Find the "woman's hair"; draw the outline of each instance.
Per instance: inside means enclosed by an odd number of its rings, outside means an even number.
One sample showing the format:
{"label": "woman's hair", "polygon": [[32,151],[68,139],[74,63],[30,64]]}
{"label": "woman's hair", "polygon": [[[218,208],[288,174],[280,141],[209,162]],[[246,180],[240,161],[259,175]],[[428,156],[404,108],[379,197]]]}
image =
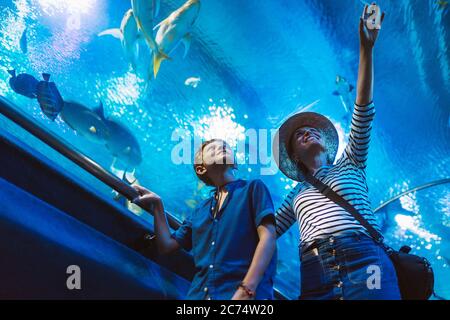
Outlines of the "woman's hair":
{"label": "woman's hair", "polygon": [[[194,170],[198,178],[207,185],[209,186],[213,186],[214,185],[210,178],[207,174],[198,174],[196,168],[196,167],[200,165],[204,165],[203,158],[203,151],[205,147],[214,142],[221,142],[225,145],[228,145],[224,140],[220,139],[212,139],[202,143],[202,144],[199,148],[195,154],[194,159]],[[233,168],[236,168],[236,164],[233,164]]]}

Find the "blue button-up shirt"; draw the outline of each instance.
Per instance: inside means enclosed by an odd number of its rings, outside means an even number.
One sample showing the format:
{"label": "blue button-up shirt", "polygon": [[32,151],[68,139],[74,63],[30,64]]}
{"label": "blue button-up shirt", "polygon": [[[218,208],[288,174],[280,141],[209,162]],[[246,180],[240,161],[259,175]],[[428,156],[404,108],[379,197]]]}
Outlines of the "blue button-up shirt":
{"label": "blue button-up shirt", "polygon": [[[186,250],[192,252],[196,268],[196,272],[187,297],[189,299],[215,299],[226,300],[231,299],[236,290],[238,285],[244,278],[249,268],[259,240],[257,229],[265,217],[274,215],[273,203],[268,189],[261,180],[246,181],[242,180],[237,180],[225,185],[228,193],[214,220],[213,213],[217,203],[213,196],[199,204],[194,210],[192,214],[172,236]],[[256,299],[273,299],[273,280],[276,268],[276,253],[275,253],[256,291]]]}

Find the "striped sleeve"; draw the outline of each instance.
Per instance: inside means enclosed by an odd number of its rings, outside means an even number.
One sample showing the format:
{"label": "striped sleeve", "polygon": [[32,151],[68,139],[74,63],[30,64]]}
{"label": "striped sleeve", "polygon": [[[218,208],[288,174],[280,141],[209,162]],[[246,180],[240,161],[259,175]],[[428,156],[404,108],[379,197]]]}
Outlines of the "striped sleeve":
{"label": "striped sleeve", "polygon": [[360,168],[365,169],[368,156],[368,152],[373,119],[375,114],[375,107],[372,101],[370,104],[361,106],[356,104],[354,105],[354,109],[352,117],[349,142],[344,152],[345,156],[349,158],[352,162]]}
{"label": "striped sleeve", "polygon": [[276,221],[276,225],[277,237],[280,237],[282,235],[297,221],[296,216],[292,207],[293,198],[297,195],[300,189],[300,184],[296,184],[298,185],[290,191],[283,201],[280,207],[276,211],[275,215]]}

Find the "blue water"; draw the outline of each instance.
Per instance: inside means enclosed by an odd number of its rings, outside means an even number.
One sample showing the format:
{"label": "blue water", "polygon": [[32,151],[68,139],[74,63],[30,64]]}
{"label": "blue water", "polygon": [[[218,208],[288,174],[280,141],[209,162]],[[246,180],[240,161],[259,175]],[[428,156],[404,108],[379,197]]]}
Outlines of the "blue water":
{"label": "blue water", "polygon": [[[91,142],[73,131],[59,118],[54,122],[44,116],[36,101],[16,94],[9,87],[7,70],[11,68],[34,75],[41,81],[41,72],[48,72],[65,100],[73,100],[92,108],[103,102],[106,116],[126,126],[136,138],[141,148],[143,161],[136,167],[135,175],[141,184],[162,195],[167,210],[182,218],[208,193],[207,188],[199,184],[190,164],[175,164],[172,152],[180,141],[172,139],[174,132],[190,138],[217,137],[240,143],[246,130],[275,130],[289,114],[306,109],[329,116],[339,129],[343,148],[348,131],[343,103],[355,100],[354,90],[342,99],[331,93],[336,90],[335,78],[342,75],[350,85],[356,86],[358,55],[358,19],[364,5],[358,0],[263,1],[249,0],[202,0],[201,12],[192,31],[192,47],[184,60],[181,46],[171,54],[171,61],[163,61],[158,77],[149,81],[147,68],[151,66],[148,49],[142,44],[137,73],[131,68],[118,40],[111,37],[97,37],[98,33],[106,29],[119,27],[124,13],[131,7],[128,0],[0,0],[0,94],[15,102],[22,110],[105,167],[118,174],[128,166],[118,161],[112,169],[113,157],[104,145]],[[375,76],[374,97],[378,112],[373,127],[367,175],[371,201],[374,208],[403,191],[431,181],[450,177],[450,13],[450,5],[443,1],[406,0],[390,1],[378,1],[387,14],[375,50]],[[450,299],[450,186],[446,184],[410,194],[391,204],[378,214],[384,225],[387,242],[395,247],[409,243],[416,254],[424,255],[432,262],[436,276],[436,290],[439,295]],[[293,299],[298,295],[299,270],[297,248],[297,227],[293,226],[278,242],[279,256],[277,287]],[[238,153],[240,178],[261,178],[270,188],[276,206],[294,184],[278,171],[263,170],[268,164],[250,164],[248,153]],[[0,125],[73,172],[107,196],[112,197],[111,190],[0,116]],[[157,23],[183,4],[182,0],[163,0]],[[19,41],[27,26],[27,53],[22,53]],[[151,221],[151,217],[140,212],[142,217]],[[258,136],[262,140],[270,141],[270,137]],[[270,155],[270,147],[262,153]]]}

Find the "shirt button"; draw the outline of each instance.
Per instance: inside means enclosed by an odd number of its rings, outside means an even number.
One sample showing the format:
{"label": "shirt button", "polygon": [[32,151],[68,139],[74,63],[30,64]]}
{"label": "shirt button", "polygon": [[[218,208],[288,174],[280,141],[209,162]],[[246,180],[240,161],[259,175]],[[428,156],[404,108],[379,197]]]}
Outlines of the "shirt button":
{"label": "shirt button", "polygon": [[209,267],[211,270],[213,267],[212,263]]}
{"label": "shirt button", "polygon": [[341,281],[337,282],[335,286],[339,288],[341,288],[343,284],[343,283],[344,282]]}
{"label": "shirt button", "polygon": [[204,289],[204,292],[207,292],[208,290],[208,288],[206,286]]}
{"label": "shirt button", "polygon": [[213,242],[212,240],[211,245],[214,246],[215,244],[214,240]]}

